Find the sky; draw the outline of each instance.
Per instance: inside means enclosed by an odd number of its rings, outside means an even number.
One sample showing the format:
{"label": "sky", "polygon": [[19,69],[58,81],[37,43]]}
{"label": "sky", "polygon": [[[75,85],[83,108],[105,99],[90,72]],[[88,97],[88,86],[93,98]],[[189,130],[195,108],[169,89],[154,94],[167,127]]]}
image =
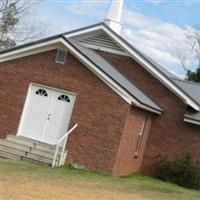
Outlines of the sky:
{"label": "sky", "polygon": [[[195,61],[190,53],[190,42],[186,37],[186,32],[192,32],[195,26],[200,26],[200,0],[124,0],[123,17],[122,21],[123,23],[123,29],[121,35],[134,45],[134,46],[147,55],[172,72],[182,77],[184,76],[185,72],[179,64],[179,55],[188,55],[187,64],[188,68],[195,71]],[[101,22],[106,18],[111,5],[112,0],[42,0],[41,2],[33,7],[28,16],[32,23],[34,23],[41,27],[46,27],[45,36],[48,36],[69,31],[74,29]]]}

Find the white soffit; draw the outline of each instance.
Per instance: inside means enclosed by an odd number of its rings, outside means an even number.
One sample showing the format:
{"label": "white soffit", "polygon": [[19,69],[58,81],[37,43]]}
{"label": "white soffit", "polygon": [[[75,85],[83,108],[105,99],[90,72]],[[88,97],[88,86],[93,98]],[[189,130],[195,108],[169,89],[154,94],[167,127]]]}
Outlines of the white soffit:
{"label": "white soffit", "polygon": [[0,54],[0,63],[15,59],[32,55],[48,51],[56,49],[62,49],[66,47],[61,43],[60,44],[59,39],[53,39],[55,40],[49,41],[44,42],[29,46],[19,49],[14,50],[3,54]]}
{"label": "white soffit", "polygon": [[84,46],[92,49],[99,50],[112,53],[121,55],[128,56],[127,52],[122,48],[118,45],[118,43],[113,40],[106,32],[101,29],[99,30],[93,31],[90,33],[78,35],[74,37],[68,37],[68,34],[66,37],[74,40],[79,42],[80,44]]}

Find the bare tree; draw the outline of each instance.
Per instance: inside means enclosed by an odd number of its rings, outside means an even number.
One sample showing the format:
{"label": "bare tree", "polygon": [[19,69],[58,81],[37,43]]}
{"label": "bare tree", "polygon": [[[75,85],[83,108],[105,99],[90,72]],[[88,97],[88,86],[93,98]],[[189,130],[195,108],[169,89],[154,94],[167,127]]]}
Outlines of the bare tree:
{"label": "bare tree", "polygon": [[180,64],[186,72],[187,78],[188,80],[196,82],[200,82],[200,27],[195,27],[188,31],[186,35],[188,42],[189,40],[190,46],[190,53],[194,61],[192,64],[193,66],[191,66],[197,70],[191,72],[190,67],[188,64],[188,57],[189,57],[187,52],[183,52],[179,54],[179,58]]}
{"label": "bare tree", "polygon": [[29,9],[36,4],[41,0],[0,0],[0,50],[6,48],[14,46],[19,42],[23,42],[27,40],[30,40],[37,37],[42,34],[43,30],[36,30],[36,28],[32,25],[24,22],[23,20],[27,17]]}

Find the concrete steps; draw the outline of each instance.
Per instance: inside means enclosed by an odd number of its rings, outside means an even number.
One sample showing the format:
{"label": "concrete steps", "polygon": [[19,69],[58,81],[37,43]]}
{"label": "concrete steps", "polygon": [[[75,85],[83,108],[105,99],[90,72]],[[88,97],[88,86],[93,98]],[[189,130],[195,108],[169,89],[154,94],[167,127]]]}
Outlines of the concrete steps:
{"label": "concrete steps", "polygon": [[[27,160],[32,161],[37,163],[50,165],[52,164],[55,152],[56,146],[43,143],[34,140],[19,136],[9,135],[8,135],[6,139],[0,139],[0,157],[2,157],[17,160]],[[61,149],[60,149],[58,154],[57,161],[58,162],[60,154],[61,154]]]}
{"label": "concrete steps", "polygon": [[0,157],[2,157],[14,160],[22,160],[22,157],[21,156],[17,156],[17,155],[5,152],[0,150]]}

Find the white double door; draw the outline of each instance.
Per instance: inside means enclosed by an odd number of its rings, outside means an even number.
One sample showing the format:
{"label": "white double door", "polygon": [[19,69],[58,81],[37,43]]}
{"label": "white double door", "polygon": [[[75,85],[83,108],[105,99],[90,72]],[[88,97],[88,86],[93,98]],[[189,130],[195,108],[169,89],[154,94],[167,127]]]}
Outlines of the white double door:
{"label": "white double door", "polygon": [[31,84],[28,92],[21,120],[20,125],[18,132],[18,135],[20,135],[46,143],[51,144],[55,144],[67,131],[69,124],[75,100],[75,95],[62,91],[38,85]]}

